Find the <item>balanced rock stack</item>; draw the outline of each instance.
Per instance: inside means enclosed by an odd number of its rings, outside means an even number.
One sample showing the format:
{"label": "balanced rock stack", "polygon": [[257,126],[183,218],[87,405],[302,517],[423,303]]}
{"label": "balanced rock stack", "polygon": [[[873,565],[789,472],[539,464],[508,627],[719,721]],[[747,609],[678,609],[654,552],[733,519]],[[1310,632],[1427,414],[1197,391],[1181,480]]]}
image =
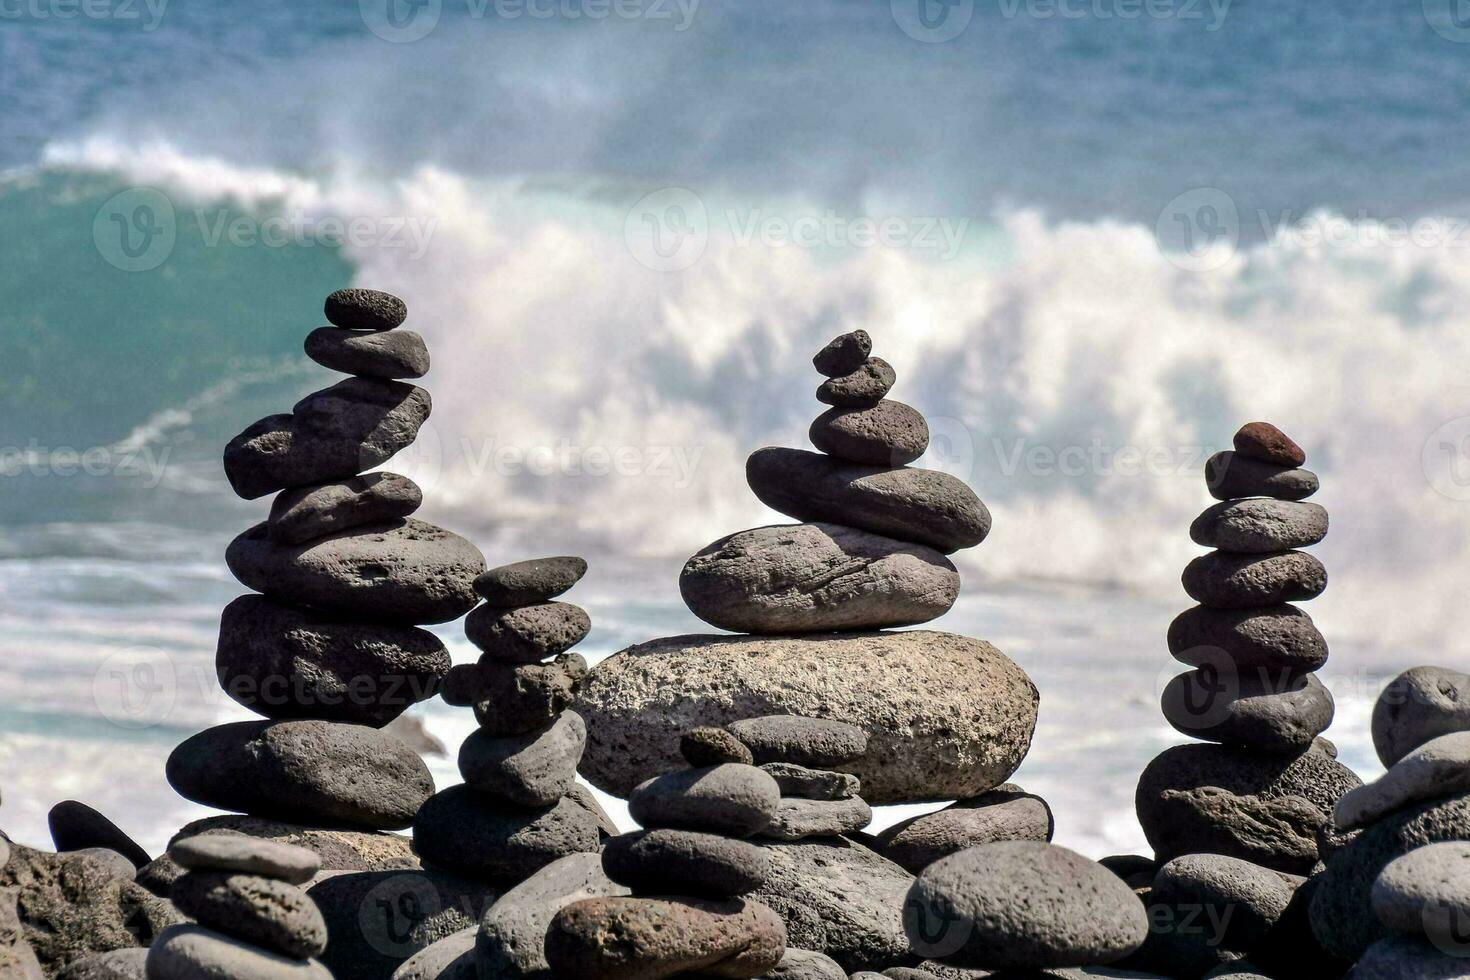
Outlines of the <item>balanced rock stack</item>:
{"label": "balanced rock stack", "polygon": [[1378,755],[1388,770],[1379,780],[1343,795],[1335,810],[1336,829],[1346,842],[1329,856],[1311,905],[1311,927],[1324,947],[1342,960],[1358,961],[1354,979],[1470,977],[1470,676],[1444,667],[1416,667],[1392,681],[1374,706],[1373,736]]}
{"label": "balanced rock stack", "polygon": [[363,474],[412,444],[431,407],[427,391],[397,379],[419,377],[429,368],[423,339],[399,327],[408,312],[400,299],[377,291],[350,288],[328,296],[325,313],[332,324],[309,335],[305,350],[316,362],[354,376],[302,399],[289,414],[269,416],[246,429],[224,451],[225,474],[238,494],[248,500],[279,491],[268,520],[242,533],[228,548],[226,559],[235,577],[259,593],[236,599],[223,613],[216,667],[227,695],[267,720],[220,725],[178,745],[168,762],[168,780],[183,796],[208,806],[297,824],[376,831],[407,827],[434,787],[428,769],[411,747],[381,729],[414,703],[434,695],[451,662],[440,640],[417,626],[457,620],[478,602],[471,584],[484,569],[484,558],[470,541],[412,517],[423,496],[411,481],[389,473]]}
{"label": "balanced rock stack", "polygon": [[896,380],[892,367],[872,354],[869,335],[858,330],[836,338],[813,359],[823,381],[817,398],[833,407],[811,425],[811,439],[822,453],[782,448],[761,448],[749,458],[745,474],[750,487],[765,504],[803,523],[750,529],[722,538],[690,559],[679,577],[683,598],[693,613],[716,627],[754,635],[669,637],[637,645],[600,663],[592,672],[577,707],[588,720],[589,742],[581,772],[599,787],[624,798],[644,780],[680,767],[679,743],[683,733],[769,714],[821,718],[856,725],[868,734],[867,752],[841,767],[859,778],[869,803],[967,799],[1001,784],[1021,763],[1034,730],[1039,696],[1024,672],[995,648],[979,640],[931,631],[884,632],[885,628],[920,624],[946,613],[959,594],[959,574],[946,555],[981,543],[991,527],[990,513],[964,482],[946,473],[906,466],[925,452],[929,429],[918,411],[885,397]]}
{"label": "balanced rock stack", "polygon": [[1329,529],[1326,509],[1303,500],[1318,489],[1317,476],[1301,468],[1306,454],[1275,426],[1258,422],[1244,426],[1234,437],[1235,450],[1216,454],[1205,464],[1209,493],[1222,502],[1206,509],[1190,528],[1194,542],[1216,549],[1192,561],[1183,574],[1184,589],[1200,604],[1175,618],[1167,638],[1172,656],[1194,668],[1169,682],[1162,697],[1163,715],[1181,733],[1219,744],[1177,746],[1161,754],[1144,770],[1137,792],[1138,817],[1160,863],[1190,853],[1219,853],[1294,874],[1308,874],[1319,861],[1319,835],[1330,828],[1330,814],[1339,797],[1360,783],[1319,735],[1332,723],[1334,699],[1313,673],[1327,661],[1327,644],[1306,613],[1290,603],[1315,597],[1326,588],[1326,572],[1318,560],[1298,549],[1320,542]]}
{"label": "balanced rock stack", "polygon": [[172,902],[196,923],[169,927],[157,937],[146,958],[146,974],[149,980],[197,980],[201,978],[299,978],[303,980],[331,980],[332,975],[317,959],[327,947],[327,927],[317,906],[300,887],[320,871],[320,857],[304,848],[234,834],[210,834],[178,840],[169,849],[169,858],[188,871],[173,884]]}
{"label": "balanced rock stack", "polygon": [[571,603],[553,601],[581,579],[588,565],[580,558],[562,557],[527,561],[492,569],[475,579],[474,588],[486,601],[466,619],[466,635],[483,653],[477,664],[455,666],[445,680],[443,696],[451,705],[473,707],[479,729],[462,744],[457,762],[465,782],[436,794],[424,804],[413,824],[414,848],[429,863],[501,885],[515,885],[561,857],[599,849],[606,818],[575,781],[587,734],[583,718],[568,709],[588,669],[585,659],[570,649],[586,637],[592,624],[585,610]]}
{"label": "balanced rock stack", "polygon": [[653,778],[639,786],[630,797],[630,813],[645,830],[612,839],[602,855],[603,869],[609,879],[630,889],[633,895],[592,897],[564,905],[552,918],[543,947],[553,975],[593,980],[617,980],[699,974],[734,979],[760,977],[778,966],[785,952],[786,932],[782,919],[768,906],[741,897],[764,885],[770,875],[769,853],[746,839],[769,829],[782,804],[777,780],[751,764],[750,751],[727,734],[706,731],[694,734],[684,743],[690,768]]}
{"label": "balanced rock stack", "polygon": [[[872,809],[859,795],[859,778],[838,770],[866,754],[868,738],[863,728],[840,722],[791,716],[771,716],[732,722],[727,731],[744,749],[734,761],[753,762],[775,781],[781,793],[776,813],[757,836],[774,840],[797,841],[811,838],[836,837],[861,831],[872,821]],[[683,753],[692,765],[699,765],[702,741],[715,739],[719,730],[699,729],[684,736]]]}

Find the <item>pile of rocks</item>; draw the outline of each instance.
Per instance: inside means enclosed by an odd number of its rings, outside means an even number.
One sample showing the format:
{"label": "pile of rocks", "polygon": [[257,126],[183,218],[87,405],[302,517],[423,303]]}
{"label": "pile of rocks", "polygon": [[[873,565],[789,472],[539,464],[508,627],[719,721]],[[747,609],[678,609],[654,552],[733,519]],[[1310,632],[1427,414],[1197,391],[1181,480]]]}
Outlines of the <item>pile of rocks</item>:
{"label": "pile of rocks", "polygon": [[177,907],[196,922],[167,928],[153,944],[146,958],[147,980],[195,980],[202,977],[272,977],[331,980],[332,975],[316,958],[326,949],[327,927],[316,905],[300,887],[320,870],[320,858],[309,850],[241,835],[214,834],[177,841],[168,849],[170,858],[188,871],[175,882],[171,898]]}
{"label": "pile of rocks", "polygon": [[1414,667],[1390,683],[1374,708],[1373,742],[1388,772],[1376,781],[1346,794],[1337,804],[1334,820],[1343,845],[1329,855],[1311,906],[1311,926],[1324,947],[1342,960],[1360,959],[1352,977],[1365,980],[1470,976],[1470,676],[1445,667]]}
{"label": "pile of rocks", "polygon": [[682,741],[682,752],[691,765],[711,764],[723,736],[729,761],[757,765],[776,782],[780,795],[776,812],[757,836],[788,842],[858,833],[872,821],[872,809],[859,795],[860,780],[838,768],[861,758],[867,751],[868,737],[862,728],[840,722],[791,716],[770,716],[733,722],[727,730],[704,728],[688,733]]}
{"label": "pile of rocks", "polygon": [[595,852],[612,825],[575,779],[586,741],[586,727],[580,715],[568,709],[588,670],[585,659],[570,649],[586,637],[592,625],[585,609],[555,600],[582,578],[588,565],[581,558],[561,557],[527,561],[491,569],[473,581],[475,592],[486,600],[466,619],[466,635],[483,653],[477,664],[456,666],[446,678],[442,695],[449,704],[473,708],[479,729],[462,744],[457,762],[465,782],[436,794],[423,805],[413,823],[414,848],[426,862],[504,886],[516,885],[549,863],[578,852]]}
{"label": "pile of rocks", "polygon": [[1169,629],[1169,649],[1176,659],[1195,668],[1170,682],[1161,698],[1164,716],[1179,732],[1219,744],[1178,746],[1163,753],[1143,772],[1136,798],[1139,820],[1161,863],[1191,853],[1220,853],[1286,872],[1306,875],[1319,860],[1319,833],[1329,828],[1333,804],[1360,781],[1335,759],[1335,748],[1317,737],[1332,723],[1334,699],[1313,673],[1327,661],[1327,644],[1306,613],[1290,603],[1315,597],[1325,589],[1327,573],[1319,561],[1299,549],[1321,541],[1329,529],[1326,509],[1303,500],[1319,488],[1316,476],[1301,468],[1306,454],[1275,426],[1258,422],[1245,425],[1234,437],[1235,450],[1213,455],[1205,467],[1209,492],[1222,502],[1206,509],[1191,526],[1192,540],[1215,550],[1190,562],[1183,575],[1184,589],[1200,604],[1177,617]]}
{"label": "pile of rocks", "polygon": [[428,769],[410,747],[380,729],[417,701],[432,696],[451,661],[439,640],[417,625],[456,620],[477,602],[472,586],[485,561],[470,541],[412,517],[423,496],[408,479],[388,473],[362,474],[410,445],[431,410],[427,391],[396,379],[421,376],[429,365],[421,336],[398,328],[408,313],[401,299],[376,291],[351,288],[328,296],[325,309],[331,325],[309,335],[306,352],[325,367],[352,372],[353,377],[303,398],[290,413],[260,420],[228,443],[224,470],[237,494],[250,500],[279,490],[268,520],[236,537],[225,557],[236,578],[259,593],[233,601],[223,615],[216,663],[221,685],[230,697],[268,720],[221,725],[178,745],[167,763],[168,781],[185,797],[209,806],[297,823],[377,829],[405,828],[434,788]]}

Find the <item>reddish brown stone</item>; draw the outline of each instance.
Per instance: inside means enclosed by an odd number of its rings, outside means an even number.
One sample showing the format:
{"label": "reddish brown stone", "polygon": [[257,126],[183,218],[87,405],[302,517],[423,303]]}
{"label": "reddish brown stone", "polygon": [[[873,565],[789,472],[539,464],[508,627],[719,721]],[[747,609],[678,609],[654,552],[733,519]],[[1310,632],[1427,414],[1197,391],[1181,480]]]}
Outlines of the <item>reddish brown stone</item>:
{"label": "reddish brown stone", "polygon": [[1302,466],[1307,459],[1303,449],[1276,426],[1266,422],[1253,422],[1245,425],[1236,434],[1233,441],[1235,450],[1243,456],[1257,460],[1291,466]]}

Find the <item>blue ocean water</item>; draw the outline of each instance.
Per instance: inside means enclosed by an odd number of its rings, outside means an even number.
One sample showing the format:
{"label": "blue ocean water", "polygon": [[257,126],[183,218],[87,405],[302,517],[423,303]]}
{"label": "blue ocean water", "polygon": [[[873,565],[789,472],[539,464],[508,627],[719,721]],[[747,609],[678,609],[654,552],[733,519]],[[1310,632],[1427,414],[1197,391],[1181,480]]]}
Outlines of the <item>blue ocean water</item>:
{"label": "blue ocean water", "polygon": [[[1143,14],[1126,0],[979,0],[935,8],[867,0],[641,3],[601,18],[592,3],[116,2],[103,17],[61,17],[59,4],[31,3],[0,15],[0,609],[0,824],[22,841],[45,842],[44,811],[64,795],[96,802],[155,848],[191,813],[162,782],[162,758],[183,735],[234,710],[213,694],[209,665],[218,610],[239,591],[222,564],[224,544],[264,511],[229,494],[217,460],[231,434],[331,379],[299,355],[325,293],[354,281],[399,291],[434,351],[435,422],[405,466],[431,493],[426,515],[472,535],[493,561],[571,550],[594,560],[581,600],[594,612],[593,652],[699,627],[676,599],[681,560],[718,535],[775,519],[744,490],[739,460],[760,444],[801,445],[815,406],[806,356],[836,330],[864,325],[900,373],[898,395],[930,415],[938,464],[969,479],[997,514],[995,535],[963,561],[967,592],[941,627],[991,639],[1022,663],[1044,692],[1037,744],[1019,778],[1054,801],[1062,839],[1094,854],[1140,846],[1130,802],[1136,771],[1175,736],[1157,715],[1167,619],[1187,603],[1178,585],[1204,457],[1251,417],[1276,419],[1310,449],[1335,526],[1321,553],[1335,580],[1313,611],[1330,633],[1344,758],[1370,769],[1364,721],[1382,679],[1415,662],[1465,659],[1466,615],[1448,590],[1470,567],[1457,440],[1467,434],[1465,188],[1469,45],[1448,3],[1151,3]],[[639,218],[674,234],[690,219],[697,255],[648,248]],[[424,710],[431,729],[453,745],[469,722],[441,706]],[[893,242],[868,244],[862,222],[895,224]],[[626,469],[595,466],[596,454],[629,453]]]}

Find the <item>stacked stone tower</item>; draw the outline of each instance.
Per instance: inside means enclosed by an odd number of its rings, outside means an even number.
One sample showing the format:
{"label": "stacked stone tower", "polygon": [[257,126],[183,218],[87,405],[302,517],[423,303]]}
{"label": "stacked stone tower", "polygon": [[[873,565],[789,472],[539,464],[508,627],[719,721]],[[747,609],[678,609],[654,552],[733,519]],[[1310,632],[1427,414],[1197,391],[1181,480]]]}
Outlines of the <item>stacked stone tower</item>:
{"label": "stacked stone tower", "polygon": [[414,822],[414,846],[419,855],[430,864],[504,886],[517,884],[552,862],[571,854],[597,851],[603,834],[612,829],[595,803],[574,781],[586,741],[586,725],[577,713],[567,710],[588,670],[585,659],[570,650],[589,633],[591,620],[580,606],[554,600],[581,579],[588,565],[581,558],[563,557],[520,562],[486,571],[473,585],[485,602],[466,619],[466,635],[483,653],[477,664],[456,666],[447,677],[443,693],[448,704],[473,707],[479,729],[463,743],[457,760],[465,782],[435,795],[425,803]]}
{"label": "stacked stone tower", "polygon": [[1205,465],[1208,490],[1220,502],[1206,509],[1190,526],[1193,541],[1215,550],[1192,561],[1182,575],[1185,591],[1200,604],[1175,618],[1167,639],[1173,657],[1193,668],[1167,684],[1162,699],[1163,715],[1179,732],[1217,744],[1187,745],[1165,751],[1144,772],[1137,793],[1138,816],[1160,862],[1189,853],[1219,853],[1299,875],[1309,872],[1319,859],[1319,835],[1330,828],[1330,815],[1337,799],[1359,781],[1335,760],[1335,749],[1319,736],[1332,723],[1333,697],[1314,675],[1327,659],[1327,644],[1306,613],[1291,603],[1316,597],[1326,588],[1326,571],[1318,560],[1299,549],[1321,542],[1329,529],[1326,509],[1303,500],[1318,490],[1317,476],[1302,468],[1305,452],[1275,426],[1258,422],[1244,426],[1234,437],[1234,451],[1217,453]]}
{"label": "stacked stone tower", "polygon": [[451,660],[439,640],[417,626],[456,620],[476,605],[473,581],[484,569],[483,556],[469,541],[411,516],[423,498],[411,480],[388,473],[365,473],[409,446],[430,414],[429,392],[398,379],[422,377],[430,364],[422,337],[400,327],[408,313],[401,299],[374,290],[348,289],[328,296],[324,312],[332,325],[311,332],[304,346],[313,361],[353,376],[304,398],[288,413],[263,418],[228,443],[224,470],[235,491],[247,500],[278,492],[268,519],[236,537],[225,555],[232,573],[257,593],[236,599],[223,613],[217,658],[219,681],[228,695],[266,720],[222,725],[196,735],[177,747],[167,764],[169,783],[185,797],[208,806],[296,824],[374,830],[405,828],[434,788],[428,769],[410,747],[381,729],[411,705],[435,694]]}
{"label": "stacked stone tower", "polygon": [[318,854],[304,848],[237,835],[211,834],[177,840],[169,849],[169,857],[187,871],[173,885],[172,901],[196,923],[170,927],[161,933],[147,954],[146,973],[149,980],[182,980],[199,977],[290,977],[305,980],[331,980],[332,974],[316,959],[327,947],[327,927],[318,907],[301,887],[321,869]]}

